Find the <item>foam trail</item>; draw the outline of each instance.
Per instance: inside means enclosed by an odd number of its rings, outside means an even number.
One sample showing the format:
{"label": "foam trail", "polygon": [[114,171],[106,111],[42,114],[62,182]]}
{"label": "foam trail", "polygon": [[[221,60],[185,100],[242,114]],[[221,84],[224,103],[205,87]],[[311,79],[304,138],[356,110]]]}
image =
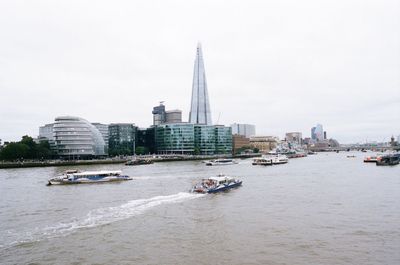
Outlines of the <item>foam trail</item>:
{"label": "foam trail", "polygon": [[[141,199],[133,200],[119,206],[95,209],[89,212],[85,218],[81,220],[77,220],[65,223],[61,223],[54,226],[46,227],[42,229],[37,228],[30,232],[23,235],[16,235],[18,239],[7,245],[10,246],[42,240],[46,238],[51,238],[72,233],[79,229],[85,228],[89,228],[103,225],[126,219],[143,213],[148,210],[163,204],[174,204],[204,196],[204,194],[196,194],[184,192],[181,192],[176,194],[165,196],[158,196],[147,199]],[[2,243],[1,247],[5,247]]]}

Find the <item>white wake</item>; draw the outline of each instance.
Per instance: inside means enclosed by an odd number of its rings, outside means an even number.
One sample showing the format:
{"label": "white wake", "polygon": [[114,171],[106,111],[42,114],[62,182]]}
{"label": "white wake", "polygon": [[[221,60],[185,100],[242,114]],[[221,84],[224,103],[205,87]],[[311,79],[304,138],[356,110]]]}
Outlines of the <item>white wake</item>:
{"label": "white wake", "polygon": [[5,243],[0,245],[2,247],[10,246],[42,240],[46,238],[51,238],[64,235],[67,235],[74,232],[79,229],[88,228],[104,225],[136,216],[141,214],[148,210],[163,204],[173,204],[205,196],[202,194],[196,194],[184,192],[181,192],[176,194],[165,196],[158,196],[147,199],[141,199],[133,200],[119,206],[101,208],[90,211],[84,219],[67,222],[63,222],[53,226],[49,226],[41,229],[37,228],[27,233],[22,234],[14,234],[14,240],[9,244]]}

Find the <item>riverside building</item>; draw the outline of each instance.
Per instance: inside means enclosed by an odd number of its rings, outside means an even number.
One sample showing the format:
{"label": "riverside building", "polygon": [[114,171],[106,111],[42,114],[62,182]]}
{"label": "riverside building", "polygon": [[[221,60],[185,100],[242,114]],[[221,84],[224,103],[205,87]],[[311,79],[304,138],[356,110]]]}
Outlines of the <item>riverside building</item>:
{"label": "riverside building", "polygon": [[157,153],[162,154],[200,154],[204,155],[219,154],[230,154],[232,151],[232,139],[231,128],[219,125],[216,126],[187,123],[178,123],[174,124],[164,124],[155,127],[155,144]]}
{"label": "riverside building", "polygon": [[137,128],[135,124],[129,123],[113,123],[108,126],[109,138],[109,155],[130,155],[134,154],[135,145]]}
{"label": "riverside building", "polygon": [[82,159],[94,157],[105,156],[106,154],[105,143],[103,137],[97,128],[86,120],[78,117],[68,116],[62,116],[55,118],[54,126],[53,126],[55,146],[55,150],[58,156],[67,159]]}

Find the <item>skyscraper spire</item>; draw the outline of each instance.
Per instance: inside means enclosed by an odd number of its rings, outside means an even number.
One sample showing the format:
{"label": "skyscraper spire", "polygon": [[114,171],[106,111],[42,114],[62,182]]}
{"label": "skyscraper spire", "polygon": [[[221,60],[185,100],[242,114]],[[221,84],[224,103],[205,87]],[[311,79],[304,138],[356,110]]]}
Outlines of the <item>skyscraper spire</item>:
{"label": "skyscraper spire", "polygon": [[198,43],[196,57],[194,67],[193,81],[192,88],[191,109],[189,115],[189,123],[201,124],[212,125],[211,114],[209,103],[208,92],[203,59],[201,45],[202,44]]}

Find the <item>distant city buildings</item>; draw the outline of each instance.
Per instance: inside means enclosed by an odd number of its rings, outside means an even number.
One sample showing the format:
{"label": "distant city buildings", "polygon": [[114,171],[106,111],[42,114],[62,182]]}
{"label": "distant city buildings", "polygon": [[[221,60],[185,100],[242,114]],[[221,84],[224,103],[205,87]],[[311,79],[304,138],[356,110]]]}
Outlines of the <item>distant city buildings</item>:
{"label": "distant city buildings", "polygon": [[292,143],[296,143],[300,145],[302,144],[302,133],[300,132],[289,132],[288,134],[287,132],[285,137],[287,142]]}
{"label": "distant city buildings", "polygon": [[312,127],[311,132],[311,139],[315,141],[323,141],[325,139],[324,136],[326,133],[324,135],[323,126],[321,124],[318,124],[314,127]]}
{"label": "distant city buildings", "polygon": [[105,153],[108,154],[109,142],[109,126],[108,124],[96,123],[92,123],[100,132],[103,137],[103,139],[105,143]]}
{"label": "distant city buildings", "polygon": [[189,115],[189,123],[198,124],[212,125],[211,115],[206,78],[203,58],[201,46],[202,45],[198,44],[196,53],[196,57],[194,67],[193,81],[192,86],[192,90],[191,107]]}
{"label": "distant city buildings", "polygon": [[243,124],[233,123],[235,124],[231,124],[232,132],[233,135],[240,135],[244,136],[248,138],[252,136],[256,135],[255,125],[247,124]]}
{"label": "distant city buildings", "polygon": [[254,136],[250,137],[250,145],[252,148],[256,148],[262,153],[266,153],[276,148],[278,143],[279,143],[279,138],[274,136]]}
{"label": "distant city buildings", "polygon": [[166,111],[165,106],[162,101],[161,103],[160,101],[160,105],[154,107],[152,112],[153,116],[153,125],[155,126],[168,123],[181,123],[182,121],[182,111],[180,110],[172,110]]}

